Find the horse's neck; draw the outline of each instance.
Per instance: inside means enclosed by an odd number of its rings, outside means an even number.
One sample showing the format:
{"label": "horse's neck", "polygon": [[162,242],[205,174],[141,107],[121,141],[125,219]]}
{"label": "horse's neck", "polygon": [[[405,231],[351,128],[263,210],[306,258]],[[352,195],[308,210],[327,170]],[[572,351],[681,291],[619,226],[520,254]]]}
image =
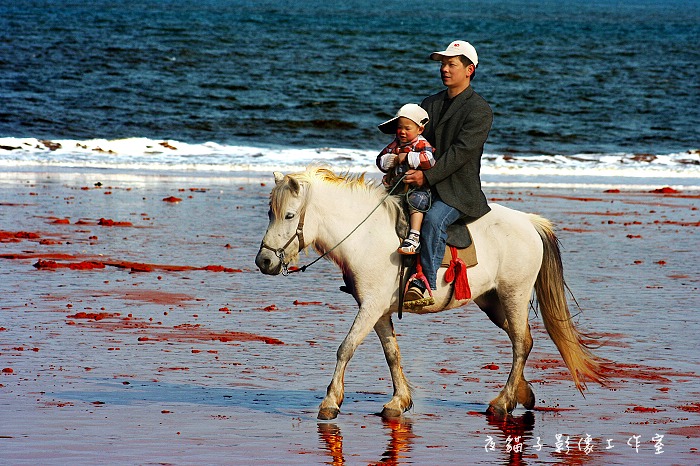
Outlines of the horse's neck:
{"label": "horse's neck", "polygon": [[386,207],[381,206],[369,215],[382,201],[367,193],[348,190],[340,195],[337,190],[320,189],[314,197],[317,201],[308,206],[317,220],[317,231],[314,242],[315,247],[322,253],[336,247],[331,255],[341,268],[352,267],[357,260],[378,255],[387,257],[396,249],[398,240],[395,231],[395,220]]}

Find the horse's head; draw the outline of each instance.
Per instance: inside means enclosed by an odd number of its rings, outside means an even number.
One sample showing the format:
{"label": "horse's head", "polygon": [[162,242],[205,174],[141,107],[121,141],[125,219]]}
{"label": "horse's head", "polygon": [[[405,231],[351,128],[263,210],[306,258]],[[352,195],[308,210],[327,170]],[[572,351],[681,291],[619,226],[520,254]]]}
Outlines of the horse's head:
{"label": "horse's head", "polygon": [[308,184],[300,181],[293,175],[284,176],[281,172],[274,172],[275,184],[270,196],[269,223],[258,253],[255,262],[262,273],[270,275],[277,275],[282,271],[286,272],[286,268],[290,261],[296,259],[300,251],[306,247],[303,235],[305,204]]}

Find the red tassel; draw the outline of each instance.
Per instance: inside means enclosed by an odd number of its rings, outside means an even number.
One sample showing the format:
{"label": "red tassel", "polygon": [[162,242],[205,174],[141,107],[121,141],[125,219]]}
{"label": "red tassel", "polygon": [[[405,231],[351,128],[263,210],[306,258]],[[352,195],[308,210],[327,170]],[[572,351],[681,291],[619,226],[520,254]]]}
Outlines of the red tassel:
{"label": "red tassel", "polygon": [[459,258],[456,248],[450,245],[450,247],[452,258],[444,277],[447,282],[450,283],[454,282],[454,296],[456,300],[465,300],[471,298],[471,292],[468,281],[467,274],[467,267],[463,260]]}

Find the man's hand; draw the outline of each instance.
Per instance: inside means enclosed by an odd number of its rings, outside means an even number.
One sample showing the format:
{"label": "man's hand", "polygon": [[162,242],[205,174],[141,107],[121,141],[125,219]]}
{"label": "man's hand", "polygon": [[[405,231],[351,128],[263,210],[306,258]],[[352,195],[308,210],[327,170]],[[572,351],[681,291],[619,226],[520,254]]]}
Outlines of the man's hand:
{"label": "man's hand", "polygon": [[427,181],[422,170],[408,170],[404,179],[404,184],[409,184],[416,187],[420,187],[427,186]]}

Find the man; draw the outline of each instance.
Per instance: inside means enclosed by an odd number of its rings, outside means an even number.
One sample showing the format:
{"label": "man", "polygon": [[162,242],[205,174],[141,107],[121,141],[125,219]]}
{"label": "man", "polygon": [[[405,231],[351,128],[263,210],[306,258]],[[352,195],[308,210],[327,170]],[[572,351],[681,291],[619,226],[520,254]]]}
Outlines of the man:
{"label": "man", "polygon": [[[445,252],[448,226],[458,221],[468,222],[480,217],[490,211],[486,198],[481,189],[480,166],[483,150],[493,119],[493,114],[487,102],[472,89],[471,85],[478,62],[478,56],[474,47],[466,41],[451,42],[445,51],[431,53],[430,59],[441,62],[440,70],[442,81],[446,89],[425,99],[420,105],[427,111],[430,119],[423,134],[435,149],[436,164],[428,170],[409,170],[403,182],[420,187],[429,186],[434,194],[431,208],[426,212],[421,230],[423,239],[420,257],[423,272],[432,290],[437,289],[436,276]],[[405,297],[407,306],[432,305],[432,298],[428,296],[425,286],[420,280],[412,280]]]}

